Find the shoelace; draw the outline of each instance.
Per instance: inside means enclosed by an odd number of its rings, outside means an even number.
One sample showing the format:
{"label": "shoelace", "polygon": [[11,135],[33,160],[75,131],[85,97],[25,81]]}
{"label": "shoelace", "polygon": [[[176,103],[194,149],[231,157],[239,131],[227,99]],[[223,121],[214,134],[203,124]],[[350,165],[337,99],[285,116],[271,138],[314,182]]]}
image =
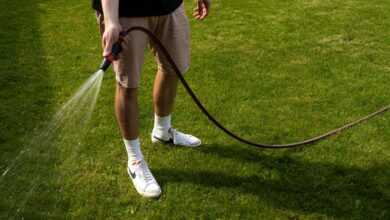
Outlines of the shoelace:
{"label": "shoelace", "polygon": [[142,176],[147,184],[149,184],[153,182],[154,182],[154,178],[147,165],[145,161],[143,159],[138,165],[138,169],[140,169],[139,173],[140,172],[142,173],[141,177]]}

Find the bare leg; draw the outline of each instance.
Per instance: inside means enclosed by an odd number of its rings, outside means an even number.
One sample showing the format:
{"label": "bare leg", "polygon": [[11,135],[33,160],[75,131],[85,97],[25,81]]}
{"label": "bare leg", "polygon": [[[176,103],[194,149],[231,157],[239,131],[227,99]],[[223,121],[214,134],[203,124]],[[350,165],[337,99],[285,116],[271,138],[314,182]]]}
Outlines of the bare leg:
{"label": "bare leg", "polygon": [[[129,159],[128,162],[128,173],[138,193],[146,197],[153,198],[159,197],[161,193],[161,189],[151,173],[146,162],[143,158],[140,147],[140,143],[138,137],[139,132],[138,127],[138,113],[137,90],[136,88],[125,88],[117,84],[116,90],[115,107],[117,119],[125,144]],[[143,175],[137,175],[141,173]]]}
{"label": "bare leg", "polygon": [[155,115],[156,113],[154,127],[152,133],[152,142],[154,143],[171,141],[175,145],[192,147],[196,147],[201,145],[201,141],[194,136],[177,131],[176,129],[170,130],[171,126],[171,121],[170,115],[172,111],[174,102],[176,96],[178,80],[177,76],[173,74],[165,74],[158,71],[154,84],[153,96]]}
{"label": "bare leg", "polygon": [[138,92],[136,88],[125,88],[117,84],[116,88],[115,107],[116,115],[117,119],[123,138],[128,140],[132,140],[138,138],[139,134],[138,121],[138,103],[137,96]]}
{"label": "bare leg", "polygon": [[170,115],[172,111],[175,98],[176,97],[178,80],[177,76],[174,74],[166,74],[160,71],[158,71],[154,82],[153,94],[153,98],[154,110],[157,115],[161,117],[164,117]]}

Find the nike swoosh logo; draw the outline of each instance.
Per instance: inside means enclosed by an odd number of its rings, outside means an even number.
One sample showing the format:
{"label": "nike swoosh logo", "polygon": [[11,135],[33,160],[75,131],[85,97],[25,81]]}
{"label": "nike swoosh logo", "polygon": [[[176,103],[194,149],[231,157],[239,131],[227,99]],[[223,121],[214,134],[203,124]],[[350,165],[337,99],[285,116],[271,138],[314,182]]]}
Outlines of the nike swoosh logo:
{"label": "nike swoosh logo", "polygon": [[155,136],[153,136],[153,137],[161,142],[165,143],[166,144],[173,144],[173,139],[171,138],[168,140],[164,140]]}
{"label": "nike swoosh logo", "polygon": [[131,178],[135,179],[136,177],[136,176],[135,172],[132,172],[129,167],[128,170],[129,175],[130,173]]}

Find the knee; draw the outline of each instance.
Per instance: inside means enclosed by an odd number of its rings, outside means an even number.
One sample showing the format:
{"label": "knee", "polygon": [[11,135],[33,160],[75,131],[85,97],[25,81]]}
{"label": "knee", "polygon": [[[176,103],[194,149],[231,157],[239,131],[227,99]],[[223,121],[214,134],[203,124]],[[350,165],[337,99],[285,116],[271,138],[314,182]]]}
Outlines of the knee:
{"label": "knee", "polygon": [[165,79],[166,80],[172,81],[176,81],[178,78],[173,69],[167,68],[160,68],[157,70],[157,74],[161,76],[161,78]]}
{"label": "knee", "polygon": [[118,83],[117,86],[117,94],[122,97],[128,99],[136,99],[138,94],[138,89],[136,88],[128,88],[124,87]]}

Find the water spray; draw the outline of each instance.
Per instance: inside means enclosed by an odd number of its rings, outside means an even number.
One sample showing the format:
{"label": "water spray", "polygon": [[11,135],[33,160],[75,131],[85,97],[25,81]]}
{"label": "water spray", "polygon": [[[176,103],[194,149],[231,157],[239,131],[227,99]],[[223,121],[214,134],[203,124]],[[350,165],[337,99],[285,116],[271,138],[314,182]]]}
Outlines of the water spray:
{"label": "water spray", "polygon": [[112,50],[110,55],[105,57],[99,69],[104,72],[109,68],[111,64],[118,56],[122,50],[121,44],[124,38],[131,32],[136,31],[140,31],[146,34],[157,46],[166,58],[174,70],[177,76],[183,85],[187,92],[191,97],[195,103],[202,112],[214,125],[220,129],[229,136],[234,139],[240,142],[256,147],[260,148],[273,149],[282,149],[303,147],[303,146],[316,143],[327,138],[359,124],[368,120],[376,116],[378,116],[390,110],[390,104],[366,116],[346,124],[340,127],[320,135],[301,141],[292,143],[282,144],[268,144],[256,143],[245,139],[239,136],[228,129],[212,116],[197,97],[184,78],[182,74],[172,58],[166,48],[156,36],[149,30],[143,27],[135,26],[125,31],[120,34],[120,40],[113,45]]}

